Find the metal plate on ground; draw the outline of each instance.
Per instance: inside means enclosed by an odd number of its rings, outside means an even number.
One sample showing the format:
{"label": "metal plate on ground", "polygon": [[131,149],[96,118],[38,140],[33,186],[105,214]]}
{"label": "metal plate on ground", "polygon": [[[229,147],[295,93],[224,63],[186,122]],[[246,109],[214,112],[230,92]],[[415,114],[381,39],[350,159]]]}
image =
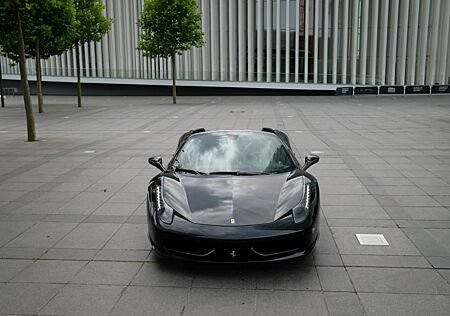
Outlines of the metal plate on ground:
{"label": "metal plate on ground", "polygon": [[380,234],[356,234],[356,236],[360,245],[365,245],[384,246],[388,246],[389,244],[385,238],[384,235]]}

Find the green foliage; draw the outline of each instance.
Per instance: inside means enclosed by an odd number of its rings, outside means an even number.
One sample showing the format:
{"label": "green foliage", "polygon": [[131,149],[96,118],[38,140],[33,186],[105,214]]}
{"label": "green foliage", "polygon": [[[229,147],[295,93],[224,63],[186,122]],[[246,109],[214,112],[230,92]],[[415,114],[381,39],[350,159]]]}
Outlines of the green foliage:
{"label": "green foliage", "polygon": [[74,0],[75,14],[75,18],[76,22],[75,27],[75,32],[74,43],[75,45],[87,42],[93,41],[95,42],[100,40],[111,29],[112,20],[105,17],[102,12],[104,8],[103,2],[100,0]]}
{"label": "green foliage", "polygon": [[[72,0],[23,0],[19,1],[26,56],[26,58],[36,58],[36,41],[39,41],[39,50],[41,58],[45,59],[54,55],[59,55],[71,47],[73,41],[74,11]],[[0,7],[0,31],[3,35],[0,39],[0,44],[2,47],[3,53],[13,60],[18,62],[17,41],[13,19],[7,17],[12,17],[12,10],[9,4],[11,1],[2,0]],[[3,6],[4,2],[7,5]]]}
{"label": "green foliage", "polygon": [[145,0],[144,7],[139,21],[139,25],[143,31],[137,48],[142,51],[144,56],[152,58],[157,57],[167,58],[185,51],[193,47],[199,47],[203,46],[203,34],[201,31],[201,14],[197,10],[197,5],[195,0]]}

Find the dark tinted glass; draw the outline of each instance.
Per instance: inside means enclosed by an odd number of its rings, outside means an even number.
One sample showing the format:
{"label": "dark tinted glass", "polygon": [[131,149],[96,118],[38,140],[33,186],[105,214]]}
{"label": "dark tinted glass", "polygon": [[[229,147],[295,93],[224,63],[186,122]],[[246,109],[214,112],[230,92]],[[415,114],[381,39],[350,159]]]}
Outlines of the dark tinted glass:
{"label": "dark tinted glass", "polygon": [[173,163],[174,167],[194,170],[207,173],[213,172],[274,173],[284,172],[292,170],[295,166],[285,147],[275,135],[263,133],[247,132],[217,132],[213,133],[200,134],[190,137],[181,150]]}

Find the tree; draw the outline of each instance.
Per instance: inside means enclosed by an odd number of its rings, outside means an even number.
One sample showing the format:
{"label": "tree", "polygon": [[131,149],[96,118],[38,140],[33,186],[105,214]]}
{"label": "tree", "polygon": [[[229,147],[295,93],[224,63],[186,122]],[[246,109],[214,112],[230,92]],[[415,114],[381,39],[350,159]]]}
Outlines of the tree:
{"label": "tree", "polygon": [[60,55],[72,46],[73,41],[74,11],[72,0],[48,0],[32,1],[28,0],[24,14],[24,34],[27,57],[35,58],[36,64],[36,73],[37,85],[38,105],[39,113],[43,113],[42,75],[41,66],[41,59],[45,59],[55,55]]}
{"label": "tree", "polygon": [[102,39],[105,34],[108,33],[111,27],[112,20],[105,17],[102,13],[104,6],[102,0],[74,0],[75,14],[76,23],[75,28],[74,44],[76,51],[77,84],[78,107],[82,107],[81,100],[81,80],[80,57],[80,45],[92,41],[96,42]]}
{"label": "tree", "polygon": [[151,58],[160,57],[168,59],[171,58],[172,72],[172,88],[173,104],[176,104],[176,65],[175,58],[177,54],[181,55],[185,51],[189,50],[193,47],[201,47],[204,43],[201,28],[201,13],[198,12],[197,5],[195,0],[145,0],[143,9],[138,23],[142,30],[141,38],[138,44],[138,49],[142,51],[144,56]]}
{"label": "tree", "polygon": [[[43,113],[42,79],[41,70],[41,59],[46,59],[54,55],[60,55],[72,46],[72,32],[74,21],[74,13],[72,0],[42,0],[38,1],[28,0],[21,0],[20,5],[22,27],[25,49],[25,54],[27,58],[34,58],[36,61],[36,71],[38,103],[39,113]],[[17,49],[17,37],[8,37],[8,41],[4,41],[3,45],[8,52],[7,56],[15,62],[19,62],[19,55]],[[13,28],[9,32],[14,33]]]}
{"label": "tree", "polygon": [[[32,108],[30,92],[27,73],[26,65],[25,46],[23,37],[21,17],[21,8],[18,0],[0,0],[0,32],[3,36],[0,36],[0,44],[2,53],[8,54],[13,52],[8,50],[8,45],[4,44],[11,43],[10,39],[14,37],[16,40],[17,46],[17,50],[19,57],[19,65],[23,94],[26,116],[28,141],[36,141],[36,136],[35,123]],[[12,28],[15,32],[10,32]]]}

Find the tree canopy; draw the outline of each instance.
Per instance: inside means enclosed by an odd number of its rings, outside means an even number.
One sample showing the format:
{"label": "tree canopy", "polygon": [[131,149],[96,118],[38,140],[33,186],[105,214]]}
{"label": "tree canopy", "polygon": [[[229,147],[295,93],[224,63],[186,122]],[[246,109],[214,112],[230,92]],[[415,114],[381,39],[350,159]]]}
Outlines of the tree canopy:
{"label": "tree canopy", "polygon": [[198,12],[197,5],[195,0],[146,0],[139,20],[139,24],[143,32],[137,48],[143,51],[144,56],[152,58],[159,57],[168,58],[181,53],[195,47],[199,47],[203,46],[203,34],[201,30],[201,13]]}
{"label": "tree canopy", "polygon": [[76,23],[75,28],[74,43],[75,45],[87,42],[93,41],[95,42],[101,40],[104,35],[110,31],[112,20],[105,17],[102,12],[104,8],[103,2],[100,0],[74,0],[75,16]]}
{"label": "tree canopy", "polygon": [[[22,0],[20,3],[20,9],[26,58],[36,58],[36,40],[39,40],[39,49],[40,57],[44,59],[54,55],[59,55],[72,46],[73,38],[74,16],[74,9],[72,4],[72,0],[42,0],[38,1],[32,0]],[[0,9],[0,17],[2,21],[0,24],[0,31],[2,34],[2,39],[0,39],[0,43],[6,56],[17,62],[19,58],[17,48],[17,38],[14,29],[15,28],[14,21],[4,19],[2,14],[7,15],[12,14],[7,11],[12,9]]]}

